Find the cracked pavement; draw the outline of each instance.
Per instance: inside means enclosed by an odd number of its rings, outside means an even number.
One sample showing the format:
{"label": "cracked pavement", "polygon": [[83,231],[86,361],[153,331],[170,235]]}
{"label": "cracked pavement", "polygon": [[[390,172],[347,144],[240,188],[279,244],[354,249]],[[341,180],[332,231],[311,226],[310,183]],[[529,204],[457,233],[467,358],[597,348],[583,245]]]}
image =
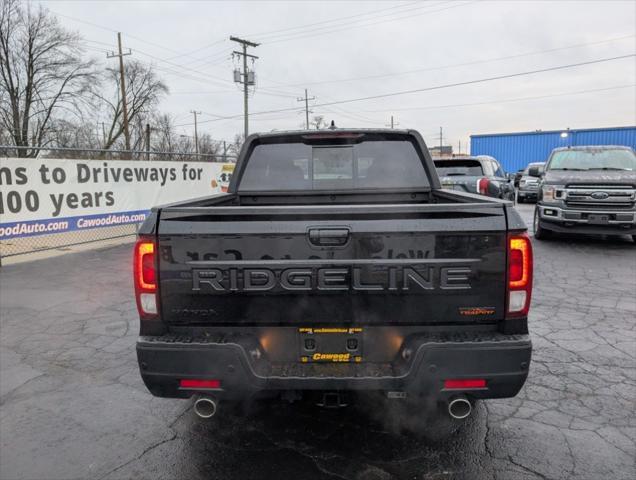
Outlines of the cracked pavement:
{"label": "cracked pavement", "polygon": [[[0,278],[0,479],[238,478],[242,479],[277,478],[382,480],[397,478],[538,479],[627,479],[636,478],[636,248],[628,237],[613,239],[563,237],[559,240],[535,242],[535,283],[530,321],[534,350],[528,382],[516,398],[481,402],[461,430],[446,441],[433,443],[408,434],[395,434],[354,406],[338,410],[321,410],[306,404],[287,406],[270,403],[246,418],[220,415],[209,421],[199,420],[192,412],[192,401],[153,398],[145,389],[138,374],[134,348],[138,325],[130,278],[131,246],[125,245],[2,267]],[[532,205],[517,207],[531,226]]]}

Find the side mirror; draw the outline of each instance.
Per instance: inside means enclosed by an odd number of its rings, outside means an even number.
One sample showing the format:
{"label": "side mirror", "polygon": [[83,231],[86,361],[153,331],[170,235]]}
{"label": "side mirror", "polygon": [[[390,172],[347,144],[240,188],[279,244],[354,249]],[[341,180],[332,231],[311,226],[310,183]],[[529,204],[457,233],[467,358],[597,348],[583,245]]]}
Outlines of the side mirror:
{"label": "side mirror", "polygon": [[537,178],[541,176],[541,169],[538,167],[534,166],[529,168],[528,175],[533,177],[537,177]]}

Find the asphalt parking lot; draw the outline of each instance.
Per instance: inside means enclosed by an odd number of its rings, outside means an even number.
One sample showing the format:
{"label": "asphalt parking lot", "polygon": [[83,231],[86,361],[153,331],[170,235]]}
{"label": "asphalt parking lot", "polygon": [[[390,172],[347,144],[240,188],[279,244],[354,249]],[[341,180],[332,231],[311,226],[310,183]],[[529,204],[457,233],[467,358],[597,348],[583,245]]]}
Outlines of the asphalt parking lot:
{"label": "asphalt parking lot", "polygon": [[[131,293],[130,244],[1,267],[0,274],[0,479],[135,478],[335,479],[532,478],[630,479],[636,477],[636,248],[627,236],[619,239],[563,238],[557,241],[535,242],[535,287],[530,322],[534,351],[529,380],[517,398],[482,402],[461,431],[445,442],[435,443],[387,430],[381,422],[372,421],[355,408],[319,410],[303,405],[288,407],[273,405],[247,418],[218,416],[210,421],[201,421],[192,413],[192,402],[152,398],[138,376],[134,347],[137,333],[137,314]],[[529,226],[533,205],[518,206]]]}

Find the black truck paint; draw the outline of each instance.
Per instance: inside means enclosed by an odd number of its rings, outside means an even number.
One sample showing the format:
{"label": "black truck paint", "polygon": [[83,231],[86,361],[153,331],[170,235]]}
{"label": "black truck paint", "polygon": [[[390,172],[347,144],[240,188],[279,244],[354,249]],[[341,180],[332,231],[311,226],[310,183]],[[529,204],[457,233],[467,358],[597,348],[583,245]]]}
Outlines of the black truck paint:
{"label": "black truck paint", "polygon": [[[137,351],[142,379],[155,396],[188,398],[194,394],[213,395],[220,403],[242,401],[258,394],[289,392],[336,392],[366,390],[398,393],[398,398],[428,396],[444,401],[461,394],[473,399],[515,396],[527,378],[531,354],[526,315],[507,315],[508,238],[512,234],[523,234],[526,228],[511,202],[442,189],[424,141],[417,132],[398,130],[336,130],[317,132],[286,132],[249,136],[241,152],[227,194],[155,208],[138,233],[141,240],[155,243],[157,315],[141,315]],[[287,170],[314,189],[290,189],[287,181],[279,190],[249,191],[242,188],[242,179],[259,145],[283,145],[299,143],[312,147],[311,157],[289,163]],[[381,186],[382,178],[395,183],[411,166],[392,174],[390,153],[394,140],[404,159],[415,151],[422,186]],[[485,379],[485,386],[456,391],[443,388],[445,379]],[[366,142],[378,141],[378,158],[383,164],[374,181]],[[182,379],[215,379],[217,388],[183,388]],[[283,147],[261,175],[269,175],[287,152],[305,149]],[[311,167],[301,175],[295,168],[307,160]],[[331,161],[338,168],[326,173],[321,169]],[[350,160],[354,173],[350,180],[346,171]],[[335,150],[356,144],[357,150]]]}

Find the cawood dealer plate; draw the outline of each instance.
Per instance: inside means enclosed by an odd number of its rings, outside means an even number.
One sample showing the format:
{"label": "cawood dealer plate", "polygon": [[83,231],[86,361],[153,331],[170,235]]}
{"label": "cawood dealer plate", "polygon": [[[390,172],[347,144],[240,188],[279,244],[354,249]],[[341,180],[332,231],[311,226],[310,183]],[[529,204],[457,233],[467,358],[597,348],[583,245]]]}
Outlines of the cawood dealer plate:
{"label": "cawood dealer plate", "polygon": [[328,363],[337,363],[362,362],[362,328],[356,327],[310,327],[308,328],[299,328],[299,346],[300,362],[305,363],[319,362]]}

